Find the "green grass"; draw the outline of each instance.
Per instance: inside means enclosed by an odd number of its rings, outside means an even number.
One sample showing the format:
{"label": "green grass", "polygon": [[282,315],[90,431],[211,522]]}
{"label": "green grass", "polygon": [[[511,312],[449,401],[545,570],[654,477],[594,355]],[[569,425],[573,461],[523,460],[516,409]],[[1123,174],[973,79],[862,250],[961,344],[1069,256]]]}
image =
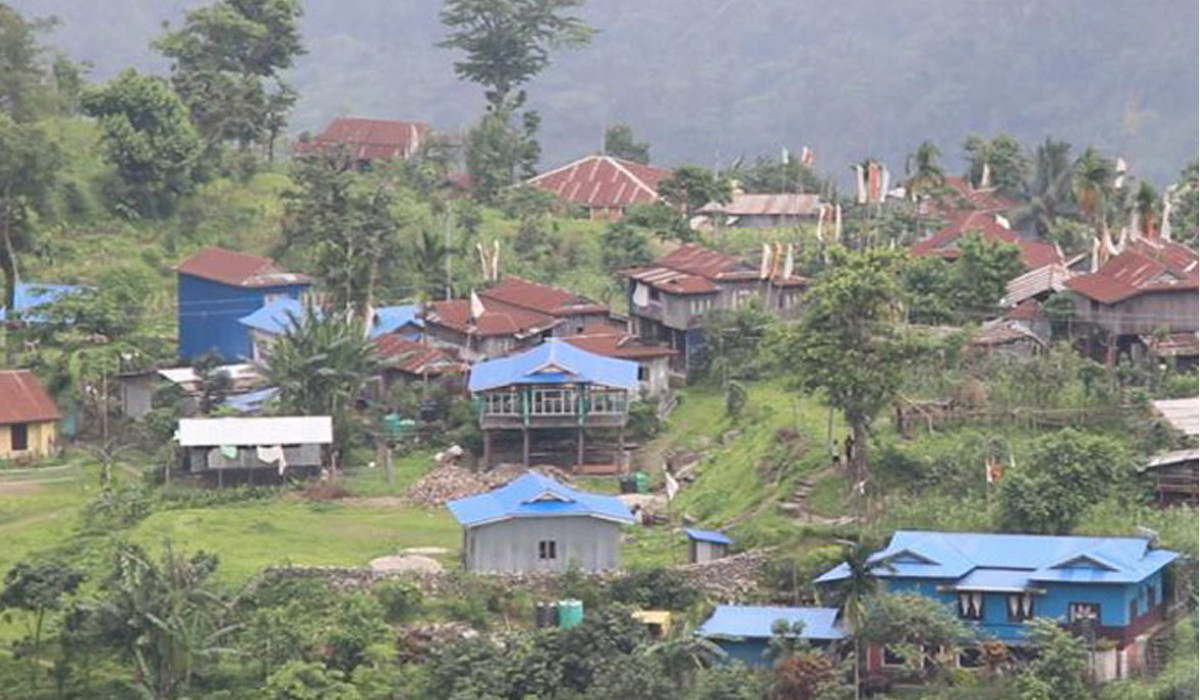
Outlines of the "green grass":
{"label": "green grass", "polygon": [[427,510],[397,507],[360,506],[335,502],[305,502],[282,500],[264,504],[257,503],[208,508],[161,511],[152,514],[129,531],[129,539],[154,548],[165,539],[170,539],[174,546],[189,551],[205,550],[220,556],[219,578],[231,582],[240,582],[252,576],[263,567],[283,564],[361,566],[373,558],[392,554],[404,547],[435,546],[448,548],[447,563],[451,565],[460,540],[460,528],[445,509]]}
{"label": "green grass", "polygon": [[375,467],[361,466],[345,469],[344,487],[350,496],[363,497],[401,496],[420,478],[434,469],[435,464],[432,452],[424,450],[393,458],[393,484],[388,486],[386,470],[382,463],[377,463]]}

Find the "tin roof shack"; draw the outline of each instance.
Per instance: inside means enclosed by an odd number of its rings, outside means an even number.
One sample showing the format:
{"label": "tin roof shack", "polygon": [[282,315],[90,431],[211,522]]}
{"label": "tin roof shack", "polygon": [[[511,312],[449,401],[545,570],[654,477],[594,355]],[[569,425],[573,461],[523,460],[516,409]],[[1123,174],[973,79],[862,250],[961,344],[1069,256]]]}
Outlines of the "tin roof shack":
{"label": "tin roof shack", "polygon": [[969,344],[972,354],[989,355],[1000,355],[1009,357],[1027,359],[1039,354],[1045,349],[1046,343],[1020,319],[1004,318],[987,322],[970,337]]}
{"label": "tin roof shack", "polygon": [[273,301],[283,298],[298,299],[309,290],[312,281],[304,275],[285,272],[269,259],[210,246],[201,250],[177,266],[178,328],[180,358],[189,361],[211,351],[217,352],[225,362],[245,361],[253,355],[252,338],[249,329],[238,321]]}
{"label": "tin roof shack", "polygon": [[688,542],[688,563],[705,563],[726,557],[732,544],[732,540],[722,532],[687,528],[685,532]]}
{"label": "tin roof shack", "polygon": [[1161,507],[1185,504],[1194,507],[1200,504],[1200,449],[1194,448],[1167,452],[1154,456],[1139,470],[1156,495],[1156,503]]}
{"label": "tin roof shack", "polygon": [[581,334],[565,337],[565,341],[582,350],[607,357],[638,362],[639,396],[644,399],[666,400],[670,396],[669,369],[670,360],[677,352],[661,344],[649,343],[633,335],[605,324],[599,324],[587,327]]}
{"label": "tin roof shack", "polygon": [[425,315],[426,335],[432,344],[456,348],[464,358],[472,361],[501,356],[522,348],[534,345],[549,337],[560,337],[580,332],[590,325],[609,322],[611,313],[607,306],[560,287],[533,282],[515,277],[508,277],[494,286],[474,293],[470,298],[434,302]]}
{"label": "tin roof shack", "polygon": [[425,122],[389,120],[354,117],[336,117],[325,129],[310,140],[297,142],[292,145],[293,152],[301,155],[344,148],[349,158],[361,167],[365,167],[373,160],[407,159],[416,154],[428,137],[429,127]]}
{"label": "tin roof shack", "polygon": [[823,204],[817,194],[778,193],[755,193],[735,192],[729,203],[710,202],[698,210],[699,220],[693,222],[693,228],[779,228],[799,225],[804,222],[815,220]]}
{"label": "tin roof shack", "polygon": [[779,607],[763,606],[717,605],[712,614],[696,631],[695,635],[710,640],[725,651],[729,659],[739,661],[750,667],[770,666],[773,662],[766,654],[776,622],[782,621],[790,627],[798,622],[803,624],[798,638],[806,640],[814,646],[826,648],[844,638],[845,634],[839,619],[839,611],[834,608]]}
{"label": "tin roof shack", "polygon": [[[629,414],[629,404],[638,392],[638,365],[633,362],[605,357],[582,350],[563,340],[552,338],[540,345],[512,356],[478,363],[471,369],[468,387],[479,404],[480,426],[484,433],[484,465],[489,466],[504,461],[518,461],[527,467],[532,463],[552,463],[562,467],[581,467],[610,472],[620,471],[624,465],[624,430]],[[505,459],[515,449],[505,438],[518,433],[520,437],[519,459]],[[587,447],[589,435],[595,455],[588,455]],[[567,447],[573,440],[575,450]]]}
{"label": "tin roof shack", "polygon": [[[1081,537],[911,531],[896,531],[887,547],[869,559],[880,566],[874,572],[889,593],[917,593],[953,607],[960,618],[984,635],[1015,646],[1026,643],[1026,620],[1038,617],[1061,621],[1068,627],[1112,642],[1111,652],[1096,652],[1095,663],[1101,680],[1127,676],[1144,667],[1147,639],[1170,628],[1172,591],[1165,571],[1178,554],[1153,547],[1149,539],[1133,537]],[[815,580],[818,585],[835,583],[848,577],[847,565],[841,564]],[[883,649],[867,650],[868,671],[885,673]]]}
{"label": "tin roof shack", "polygon": [[1100,331],[1105,338],[1102,346],[1092,347],[1093,352],[1111,362],[1118,353],[1127,353],[1141,344],[1141,336],[1156,336],[1164,332],[1169,334],[1196,333],[1200,328],[1200,296],[1200,255],[1188,247],[1169,241],[1139,237],[1128,242],[1117,254],[1095,267],[1093,272],[1072,277],[1065,282],[1075,301],[1075,325]]}
{"label": "tin roof shack", "polygon": [[1190,441],[1193,445],[1200,434],[1200,396],[1191,398],[1158,400],[1152,402],[1153,408],[1173,430],[1182,435],[1192,439]]}
{"label": "tin roof shack", "polygon": [[[186,414],[195,411],[200,391],[201,379],[193,366],[178,367],[125,372],[118,375],[120,386],[122,414],[134,419],[139,419],[152,409],[155,394],[167,384],[178,387],[185,397],[180,407]],[[258,391],[263,383],[255,365],[248,363],[236,363],[217,366],[211,370],[211,374],[226,373],[230,381],[227,393],[227,402]]]}
{"label": "tin roof shack", "polygon": [[686,374],[693,354],[703,343],[700,323],[705,314],[717,310],[736,310],[756,299],[766,312],[783,317],[792,317],[798,312],[800,299],[808,281],[793,274],[792,256],[779,249],[765,246],[762,259],[758,266],[695,244],[685,244],[647,266],[624,270],[632,332],[650,343],[662,343],[678,352],[671,362],[671,372]]}
{"label": "tin roof shack", "polygon": [[506,485],[489,492],[448,502],[447,507],[464,528],[462,558],[466,571],[482,573],[562,572],[572,565],[588,572],[615,570],[620,566],[621,525],[633,524],[634,519],[628,508],[618,499],[573,489],[535,471],[530,471]]}
{"label": "tin roof shack", "polygon": [[328,416],[302,416],[292,417],[202,418],[180,419],[178,439],[183,452],[183,466],[186,471],[210,480],[214,478],[220,486],[231,478],[236,482],[273,483],[282,481],[290,475],[309,476],[317,474],[325,465],[329,449],[332,444],[332,419]]}
{"label": "tin roof shack", "polygon": [[620,219],[630,205],[659,201],[658,187],[660,180],[669,175],[670,171],[614,157],[602,155],[590,155],[531,178],[525,183],[556,195],[559,199],[585,207],[591,219],[614,221]]}
{"label": "tin roof shack", "polygon": [[55,450],[57,439],[57,423],[61,416],[57,406],[33,373],[27,370],[0,371],[0,459],[30,460],[48,456]]}

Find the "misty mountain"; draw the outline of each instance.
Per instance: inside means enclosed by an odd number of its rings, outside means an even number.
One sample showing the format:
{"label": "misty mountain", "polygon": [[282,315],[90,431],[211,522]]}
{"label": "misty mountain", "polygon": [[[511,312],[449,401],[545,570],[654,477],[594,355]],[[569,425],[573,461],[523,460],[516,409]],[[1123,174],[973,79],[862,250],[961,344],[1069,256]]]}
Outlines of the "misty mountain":
{"label": "misty mountain", "polygon": [[[927,137],[944,149],[948,166],[957,171],[964,136],[1008,131],[1030,145],[1049,135],[1125,157],[1136,173],[1162,184],[1175,178],[1182,165],[1196,157],[1199,89],[1196,0],[1148,0],[1137,4],[1097,0],[928,0],[918,3],[882,3],[875,0],[589,0],[581,14],[600,32],[588,48],[558,54],[553,65],[529,86],[531,105],[542,113],[545,168],[598,148],[606,124],[625,120],[651,145],[655,163],[729,164],[737,156],[777,155],[782,147],[815,149],[818,170],[843,178],[850,163],[874,155],[901,172],[905,156]],[[452,53],[433,46],[442,37],[438,0],[306,0],[304,26],[308,50],[290,77],[301,93],[290,130],[317,129],[336,114],[427,119],[440,129],[455,130],[473,123],[482,111],[481,89],[455,80]],[[166,64],[147,46],[166,20],[178,22],[184,7],[201,3],[174,0],[14,0],[15,7],[33,16],[57,15],[62,23],[47,39],[75,58],[92,62],[96,79],[108,78],[127,65],[163,72]]]}

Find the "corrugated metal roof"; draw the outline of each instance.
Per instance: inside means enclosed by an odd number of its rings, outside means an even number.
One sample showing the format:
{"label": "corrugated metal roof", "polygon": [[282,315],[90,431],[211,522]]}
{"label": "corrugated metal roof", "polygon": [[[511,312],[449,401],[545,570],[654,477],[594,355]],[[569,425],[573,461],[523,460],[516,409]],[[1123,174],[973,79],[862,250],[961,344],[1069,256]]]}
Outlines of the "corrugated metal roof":
{"label": "corrugated metal roof", "polygon": [[1105,304],[1112,304],[1143,293],[1159,291],[1194,291],[1200,288],[1200,256],[1191,248],[1169,241],[1154,241],[1140,238],[1131,242],[1118,254],[1109,260],[1094,273],[1077,275],[1066,281],[1066,286],[1079,294]]}
{"label": "corrugated metal roof", "polygon": [[240,324],[267,333],[275,335],[282,335],[288,333],[300,323],[305,317],[305,306],[298,300],[287,297],[282,297],[269,302],[254,312],[237,320]]}
{"label": "corrugated metal roof", "polygon": [[741,193],[733,195],[729,203],[710,202],[697,211],[702,214],[723,214],[727,216],[793,216],[800,217],[815,216],[821,203],[819,196],[815,194],[781,193]]}
{"label": "corrugated metal roof", "polygon": [[1154,408],[1168,423],[1171,427],[1187,435],[1195,437],[1200,435],[1200,396],[1194,398],[1159,400],[1153,402]]}
{"label": "corrugated metal roof", "polygon": [[346,148],[351,158],[359,160],[387,159],[410,156],[416,152],[429,129],[428,123],[416,121],[405,121],[350,117],[337,117],[326,128],[309,142],[300,142],[293,144],[293,151],[303,154],[341,145]]}
{"label": "corrugated metal roof", "polygon": [[58,420],[60,415],[55,403],[33,373],[27,370],[0,370],[0,425],[19,423],[30,423]]}
{"label": "corrugated metal roof", "polygon": [[1025,238],[997,222],[994,213],[982,211],[968,211],[954,213],[945,227],[929,237],[908,246],[910,254],[918,257],[934,255],[948,259],[954,259],[961,255],[956,242],[972,232],[987,240],[1015,244],[1019,247],[1021,262],[1028,271],[1064,261],[1055,245],[1042,241]]}
{"label": "corrugated metal roof", "polygon": [[685,528],[685,534],[689,540],[701,541],[721,544],[732,545],[732,540],[725,534],[718,531],[712,531],[688,528]]}
{"label": "corrugated metal roof", "polygon": [[677,355],[677,351],[663,345],[649,343],[632,334],[612,329],[589,327],[583,333],[562,338],[567,342],[582,350],[603,356],[634,360]]}
{"label": "corrugated metal roof", "polygon": [[1017,305],[1028,299],[1044,293],[1061,291],[1066,288],[1066,281],[1074,275],[1064,263],[1052,263],[1029,271],[1009,281],[1006,286],[1006,293],[1000,304],[1005,307]]}
{"label": "corrugated metal roof", "polygon": [[205,418],[180,419],[178,435],[180,445],[185,447],[222,446],[264,446],[302,444],[332,444],[332,419],[328,416],[294,416],[289,417]]}
{"label": "corrugated metal roof", "polygon": [[637,392],[638,386],[638,366],[636,362],[601,356],[575,347],[562,339],[552,338],[535,347],[512,356],[483,361],[473,366],[470,373],[469,390],[475,392],[519,384],[562,384],[575,383],[594,384]]}
{"label": "corrugated metal roof", "polygon": [[623,523],[633,523],[634,519],[627,506],[617,498],[576,490],[538,472],[531,471],[497,489],[481,494],[448,502],[447,507],[463,527],[471,527],[512,518],[539,518],[573,516],[588,516]]}
{"label": "corrugated metal roof", "polygon": [[453,356],[445,349],[428,345],[393,334],[387,334],[373,339],[376,353],[384,363],[402,372],[414,375],[436,375],[467,372],[470,366]]}
{"label": "corrugated metal roof", "polygon": [[479,297],[485,313],[477,317],[472,317],[470,299],[456,299],[434,302],[424,317],[427,323],[446,327],[464,333],[481,337],[512,335],[519,338],[534,335],[554,327],[561,321],[551,315],[507,304],[496,300]]}
{"label": "corrugated metal roof", "polygon": [[274,261],[266,258],[216,247],[205,247],[178,265],[176,272],[233,286],[256,288],[306,284],[311,284],[311,279],[305,275],[286,272],[279,268]]}
{"label": "corrugated metal roof", "polygon": [[536,282],[513,276],[508,276],[498,284],[478,292],[478,296],[483,300],[493,300],[506,304],[554,316],[597,314],[608,314],[608,307],[564,288]]}
{"label": "corrugated metal roof", "polygon": [[563,199],[592,207],[626,207],[632,204],[657,201],[659,197],[657,191],[658,183],[669,171],[609,156],[590,155],[529,179],[526,183],[552,193]]}
{"label": "corrugated metal roof", "polygon": [[[1067,581],[1123,583],[1140,581],[1172,561],[1177,555],[1166,550],[1152,550],[1145,538],[1025,535],[1015,534],[927,532],[923,531],[896,531],[886,549],[872,555],[871,561],[880,563],[875,575],[882,578],[917,578],[957,580],[977,569],[1026,569],[1030,581]],[[816,582],[829,582],[844,579],[849,573],[844,563],[817,578]],[[1098,562],[1094,567],[1086,562]]]}
{"label": "corrugated metal roof", "polygon": [[279,389],[275,387],[271,387],[227,397],[221,405],[243,414],[254,413],[260,410],[264,404],[275,398],[279,394]]}
{"label": "corrugated metal roof", "polygon": [[[28,313],[40,307],[48,305],[66,295],[72,294],[88,288],[76,285],[29,283],[20,283],[15,286],[14,293],[14,306],[24,322],[45,322],[45,315]],[[0,322],[7,320],[7,311],[4,306],[0,306]]]}
{"label": "corrugated metal roof", "polygon": [[1003,592],[1014,592],[1027,590],[1033,586],[1029,577],[1033,572],[1029,570],[1011,569],[977,568],[956,583],[956,588],[964,590]]}
{"label": "corrugated metal roof", "polygon": [[[255,366],[250,363],[225,364],[214,368],[212,372],[227,372],[235,385],[246,385],[258,381],[260,377]],[[167,380],[182,387],[188,391],[194,390],[199,380],[194,367],[186,366],[187,367],[166,368],[158,370],[158,374]]]}
{"label": "corrugated metal roof", "polygon": [[832,608],[823,608],[717,605],[712,614],[696,631],[696,635],[707,638],[739,638],[766,639],[773,636],[773,626],[781,619],[790,625],[799,622],[803,623],[800,639],[836,640],[844,638],[845,633],[838,621],[839,610]]}
{"label": "corrugated metal roof", "polygon": [[1147,462],[1142,469],[1154,469],[1162,466],[1176,464],[1183,462],[1200,460],[1200,448],[1189,449],[1170,451],[1156,455]]}
{"label": "corrugated metal roof", "polygon": [[422,327],[425,321],[419,316],[420,308],[416,305],[401,305],[397,306],[381,307],[374,309],[373,324],[368,336],[373,339],[393,332],[407,325]]}

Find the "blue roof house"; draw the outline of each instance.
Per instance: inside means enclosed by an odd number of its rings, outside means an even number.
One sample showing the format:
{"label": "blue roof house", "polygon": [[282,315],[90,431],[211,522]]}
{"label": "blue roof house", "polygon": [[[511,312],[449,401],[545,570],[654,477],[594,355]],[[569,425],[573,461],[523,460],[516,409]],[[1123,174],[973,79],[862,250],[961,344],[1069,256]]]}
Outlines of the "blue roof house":
{"label": "blue roof house", "polygon": [[732,541],[724,532],[686,528],[685,532],[688,542],[688,563],[703,563],[722,558],[728,555]]}
{"label": "blue roof house", "polygon": [[613,497],[576,490],[536,471],[530,471],[506,485],[488,492],[452,501],[446,505],[465,530],[461,557],[467,571],[493,573],[560,572],[573,564],[586,572],[619,569],[621,526],[635,522],[633,515],[621,500]]}
{"label": "blue roof house", "polygon": [[[528,468],[533,460],[565,467],[588,465],[596,473],[611,473],[620,470],[624,462],[623,431],[628,419],[629,404],[638,394],[638,363],[587,352],[561,339],[551,338],[541,344],[511,356],[479,362],[471,368],[468,386],[479,406],[481,428],[484,432],[484,463],[489,466],[504,459],[506,446],[512,455],[516,448],[504,444],[507,436],[520,435],[520,462]],[[574,437],[575,450],[561,449],[562,442]],[[592,436],[592,456],[587,452],[585,434]],[[614,432],[617,440],[600,440],[605,436],[611,438]],[[605,453],[598,462],[595,451]]]}
{"label": "blue roof house", "polygon": [[241,362],[252,358],[254,351],[250,329],[239,321],[273,301],[284,298],[298,299],[311,288],[311,280],[303,275],[285,272],[269,259],[210,246],[200,251],[177,266],[177,303],[179,356],[187,362],[211,351],[218,353],[224,362]]}
{"label": "blue roof house", "polygon": [[803,624],[799,637],[817,647],[823,647],[842,639],[845,633],[840,623],[838,610],[833,608],[780,607],[762,606],[717,605],[712,614],[696,631],[697,636],[710,640],[725,651],[729,660],[739,660],[747,666],[769,666],[773,661],[766,655],[777,621],[784,621],[789,627],[798,622]]}
{"label": "blue roof house", "polygon": [[[1025,640],[1026,621],[1035,617],[1049,618],[1113,641],[1124,660],[1117,663],[1116,676],[1139,666],[1147,638],[1166,625],[1168,590],[1163,576],[1177,553],[1151,547],[1148,539],[1132,537],[1047,536],[1039,535],[896,531],[887,547],[872,556],[876,575],[890,593],[916,593],[945,603],[962,619],[978,630],[980,636],[1019,645]],[[844,563],[816,579],[817,584],[834,585],[848,576]]]}
{"label": "blue roof house", "polygon": [[270,347],[279,337],[287,334],[305,317],[306,311],[304,303],[292,297],[284,296],[269,301],[259,309],[248,315],[238,319],[238,323],[246,328],[250,338],[251,352],[249,359],[258,362],[265,362],[270,352]]}
{"label": "blue roof house", "polygon": [[409,340],[417,340],[422,337],[424,326],[424,320],[420,315],[420,307],[416,305],[401,305],[374,308],[372,318],[372,325],[369,331],[369,338],[373,340],[384,335],[395,333]]}
{"label": "blue roof house", "polygon": [[[14,307],[20,320],[27,323],[43,323],[47,320],[44,314],[36,310],[40,309],[44,310],[62,297],[79,292],[89,288],[75,285],[28,283],[17,283],[14,290]],[[0,323],[9,320],[7,309],[0,304]]]}

